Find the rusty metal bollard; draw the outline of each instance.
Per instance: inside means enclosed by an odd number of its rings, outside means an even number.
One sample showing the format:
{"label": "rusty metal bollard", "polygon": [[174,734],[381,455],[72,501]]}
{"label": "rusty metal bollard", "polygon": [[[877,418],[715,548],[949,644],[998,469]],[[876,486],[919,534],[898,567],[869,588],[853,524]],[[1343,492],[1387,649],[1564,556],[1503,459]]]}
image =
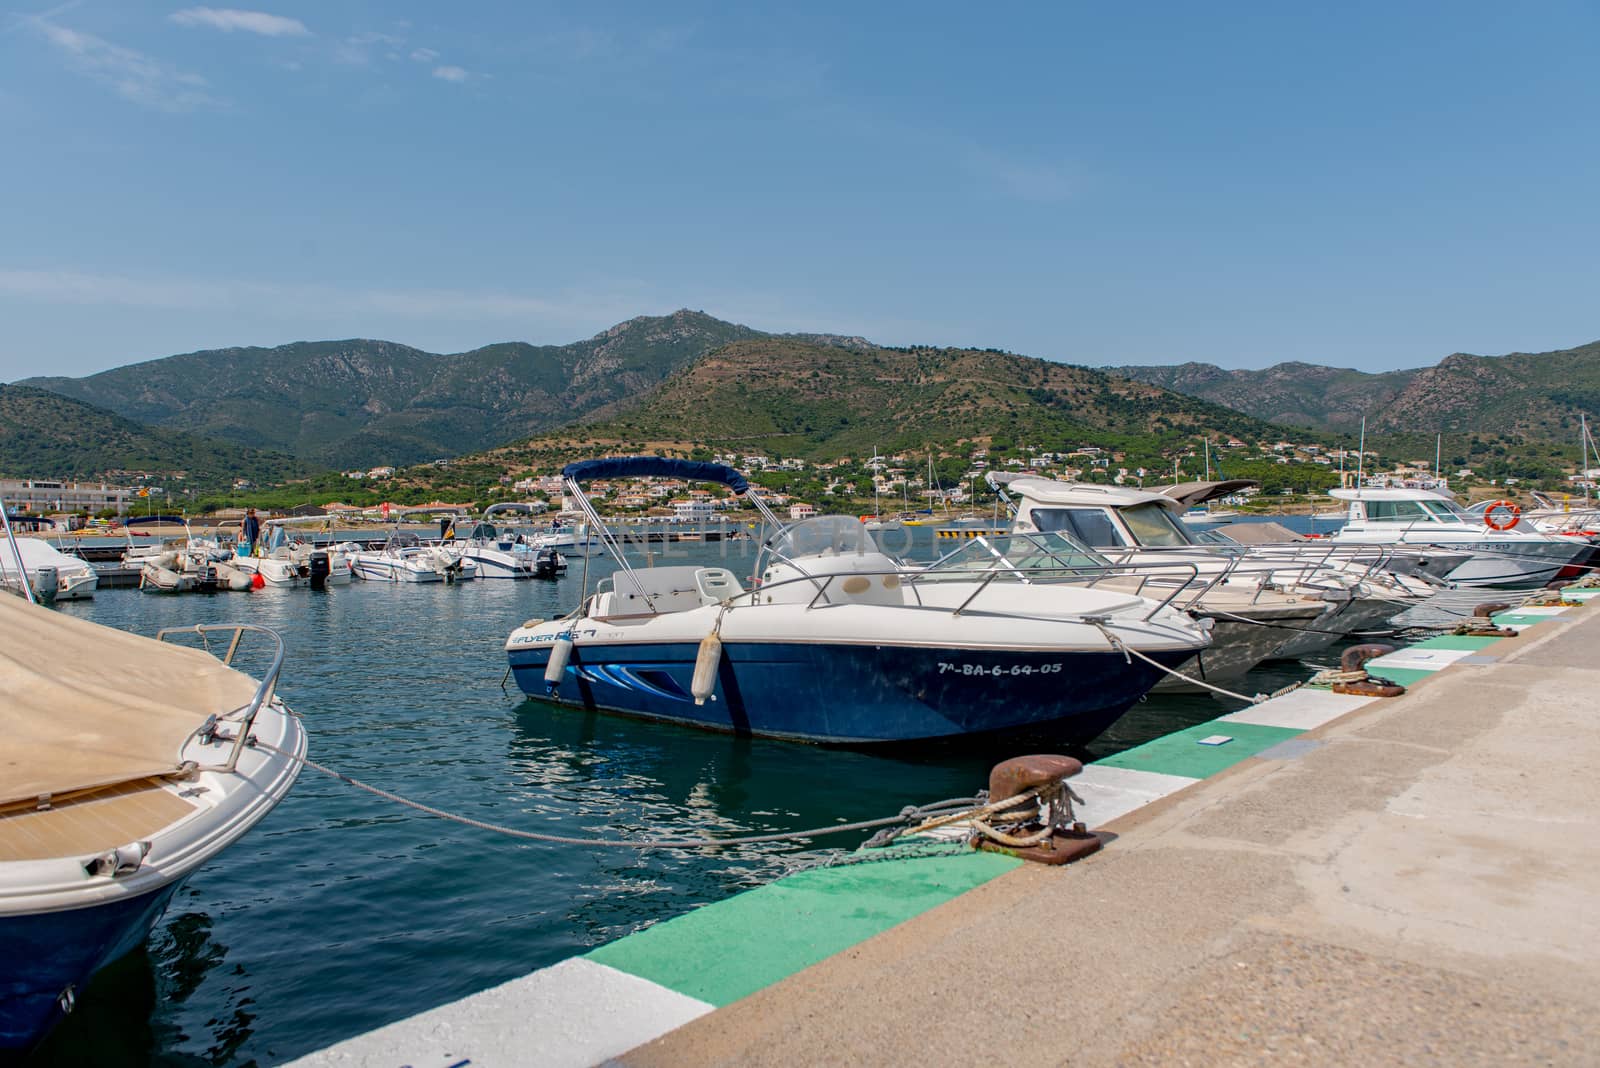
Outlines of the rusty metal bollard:
{"label": "rusty metal bollard", "polygon": [[1405,687],[1386,679],[1374,677],[1367,674],[1364,667],[1367,661],[1397,651],[1394,646],[1376,643],[1351,646],[1342,653],[1340,664],[1341,670],[1352,675],[1359,673],[1363,678],[1336,682],[1330,687],[1333,693],[1359,696],[1380,697],[1396,697],[1405,694]]}
{"label": "rusty metal bollard", "polygon": [[[1055,865],[1068,864],[1100,850],[1102,840],[1074,819],[1071,805],[1072,795],[1066,781],[1083,770],[1081,761],[1061,755],[1038,754],[1010,759],[995,766],[989,776],[989,796],[991,805],[1036,789],[1039,795],[1020,801],[1016,808],[996,810],[985,822],[1010,826],[1006,837],[1040,839],[1032,845],[1010,845],[977,832],[974,843],[978,849],[1003,853],[1033,862]],[[1040,806],[1046,810],[1043,823],[1039,818]]]}
{"label": "rusty metal bollard", "polygon": [[1517,633],[1514,629],[1498,627],[1491,618],[1497,613],[1506,611],[1513,606],[1503,602],[1489,602],[1477,605],[1474,609],[1474,615],[1457,626],[1452,633],[1458,636],[1483,637],[1515,637]]}

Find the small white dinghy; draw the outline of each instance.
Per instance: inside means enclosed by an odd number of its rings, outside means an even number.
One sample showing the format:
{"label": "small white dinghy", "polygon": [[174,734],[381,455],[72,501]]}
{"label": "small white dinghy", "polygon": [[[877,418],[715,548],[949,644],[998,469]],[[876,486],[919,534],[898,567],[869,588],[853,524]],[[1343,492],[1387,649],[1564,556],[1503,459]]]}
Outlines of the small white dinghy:
{"label": "small white dinghy", "polygon": [[[184,880],[258,823],[290,789],[307,748],[301,722],[273,695],[285,648],[274,631],[251,625],[208,625],[161,632],[156,641],[65,615],[15,597],[0,597],[0,734],[5,740],[5,760],[0,762],[0,952],[0,1056],[30,1049],[70,1008],[94,972],[140,945]],[[260,680],[228,666],[246,635],[270,643],[271,661]],[[160,639],[221,632],[225,659]]]}

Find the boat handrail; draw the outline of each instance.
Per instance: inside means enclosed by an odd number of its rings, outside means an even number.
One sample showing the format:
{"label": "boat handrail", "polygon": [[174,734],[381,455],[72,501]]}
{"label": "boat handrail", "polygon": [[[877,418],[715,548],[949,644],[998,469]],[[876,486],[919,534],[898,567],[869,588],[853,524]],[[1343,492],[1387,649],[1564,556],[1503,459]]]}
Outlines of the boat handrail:
{"label": "boat handrail", "polygon": [[274,629],[256,624],[195,624],[158,630],[155,636],[157,641],[168,641],[170,635],[199,635],[208,654],[210,650],[205,636],[212,633],[232,633],[227,650],[220,662],[230,668],[246,631],[267,635],[274,644],[272,658],[249,703],[223,715],[215,717],[216,721],[235,722],[239,725],[227,760],[221,765],[203,766],[201,770],[234,773],[242,749],[247,743],[254,720],[262,707],[273,699],[276,684],[286,656],[286,647],[281,635]]}
{"label": "boat handrail", "polygon": [[[1147,622],[1199,579],[1199,568],[1192,562],[1147,565],[1139,570],[1168,570],[1188,575],[1183,580],[1174,582],[1172,590],[1159,600],[1141,593],[1148,576],[1132,576],[1124,565],[1074,565],[1061,567],[1020,568],[1008,561],[1006,569],[996,567],[970,573],[974,580],[982,576],[979,587],[951,613],[959,616],[996,579],[1008,575],[1032,585],[1025,576],[1031,573],[1069,585],[1080,585],[1091,588],[1107,577],[1138,577],[1140,583],[1133,595],[1153,602],[1152,608],[1141,618]],[[736,608],[743,599],[750,605],[759,604],[761,596],[784,586],[800,583],[815,583],[818,589],[806,606],[807,611],[816,608],[835,578],[895,576],[921,600],[918,584],[934,574],[948,575],[952,572],[911,571],[895,568],[816,574],[806,573],[763,584],[757,589],[738,594],[725,603]],[[1080,580],[1095,572],[1101,573],[1086,582]]]}

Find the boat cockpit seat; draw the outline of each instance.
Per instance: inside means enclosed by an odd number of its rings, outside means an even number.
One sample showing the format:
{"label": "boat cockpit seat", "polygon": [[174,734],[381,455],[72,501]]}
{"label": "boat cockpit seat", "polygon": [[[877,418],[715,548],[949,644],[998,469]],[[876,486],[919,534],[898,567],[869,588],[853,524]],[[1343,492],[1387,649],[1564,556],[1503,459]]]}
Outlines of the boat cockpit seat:
{"label": "boat cockpit seat", "polygon": [[703,605],[718,604],[730,598],[738,596],[745,592],[741,584],[733,573],[726,568],[709,567],[697,569],[695,576],[695,582]]}

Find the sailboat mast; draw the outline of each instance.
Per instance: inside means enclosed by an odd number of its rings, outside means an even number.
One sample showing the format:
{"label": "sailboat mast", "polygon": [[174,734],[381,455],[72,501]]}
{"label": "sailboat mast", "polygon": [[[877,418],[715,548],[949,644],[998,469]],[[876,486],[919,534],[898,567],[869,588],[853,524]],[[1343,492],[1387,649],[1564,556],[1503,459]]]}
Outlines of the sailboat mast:
{"label": "sailboat mast", "polygon": [[1356,488],[1360,489],[1363,485],[1364,455],[1365,451],[1364,446],[1366,427],[1366,417],[1363,416],[1358,447],[1358,462],[1357,481]]}

